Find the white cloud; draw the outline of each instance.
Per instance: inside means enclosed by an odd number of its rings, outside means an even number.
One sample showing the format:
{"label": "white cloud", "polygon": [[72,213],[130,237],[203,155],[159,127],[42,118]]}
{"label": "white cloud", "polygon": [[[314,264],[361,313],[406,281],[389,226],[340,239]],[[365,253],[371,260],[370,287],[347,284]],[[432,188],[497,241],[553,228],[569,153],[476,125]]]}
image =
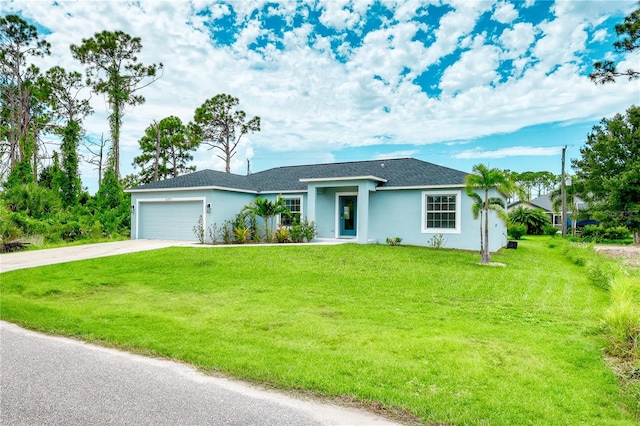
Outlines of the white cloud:
{"label": "white cloud", "polygon": [[334,28],[338,30],[350,29],[357,25],[361,20],[362,16],[359,12],[350,10],[350,0],[330,0],[328,1],[324,1],[322,6],[323,11],[320,17],[320,20],[325,26]]}
{"label": "white cloud", "polygon": [[459,61],[455,63],[444,72],[440,83],[440,87],[445,94],[454,94],[461,91],[487,85],[495,81],[498,77],[497,70],[500,51],[497,47],[489,45],[482,45],[473,49],[463,53]]}
{"label": "white cloud", "polygon": [[380,153],[375,155],[370,159],[375,160],[380,160],[400,158],[409,158],[419,153],[419,150],[401,150],[385,153]]}
{"label": "white cloud", "polygon": [[478,19],[481,14],[490,8],[490,4],[486,2],[459,1],[452,2],[455,6],[455,10],[448,12],[441,18],[439,27],[434,30],[435,42],[429,46],[421,62],[425,69],[428,65],[439,62],[443,57],[455,51],[458,46],[459,40],[469,35],[474,28]]}
{"label": "white cloud", "polygon": [[497,159],[510,157],[531,156],[557,156],[562,151],[562,147],[543,147],[521,146],[517,146],[491,150],[483,150],[482,148],[478,148],[462,151],[454,155],[454,158],[463,159]]}
{"label": "white cloud", "polygon": [[[121,161],[124,174],[131,173],[130,162],[137,153],[137,141],[151,121],[174,114],[189,123],[197,106],[218,93],[230,93],[240,99],[241,107],[249,116],[260,115],[263,130],[246,138],[234,160],[233,171],[245,173],[247,157],[253,157],[252,168],[255,172],[270,158],[301,163],[333,160],[333,152],[342,148],[388,144],[418,145],[475,139],[492,134],[513,132],[524,127],[554,122],[597,120],[623,110],[637,101],[640,83],[622,80],[614,85],[596,86],[586,76],[580,58],[588,38],[603,37],[600,32],[592,34],[603,16],[621,12],[621,2],[589,2],[589,8],[571,4],[557,4],[553,12],[557,15],[537,26],[520,19],[500,35],[496,46],[475,31],[479,17],[492,10],[491,2],[458,0],[449,3],[453,9],[431,26],[411,20],[417,9],[400,0],[388,5],[397,20],[368,33],[359,46],[343,40],[341,61],[335,58],[330,44],[341,38],[322,37],[310,23],[284,33],[282,50],[270,45],[259,53],[246,47],[263,35],[275,37],[252,12],[266,4],[268,0],[231,2],[241,30],[232,46],[218,46],[210,40],[204,17],[195,16],[193,12],[210,6],[211,2],[164,2],[142,1],[142,9],[129,2],[77,2],[58,0],[59,7],[47,2],[17,0],[7,4],[7,12],[16,9],[50,29],[53,55],[38,62],[43,69],[57,64],[74,71],[84,68],[70,56],[69,47],[103,29],[118,29],[142,38],[143,49],[139,57],[144,64],[164,62],[164,77],[140,92],[148,102],[127,110],[122,127],[123,157]],[[296,7],[319,11],[333,28],[362,28],[369,3],[326,0],[320,4],[283,1],[270,12],[290,19]],[[442,87],[441,97],[430,97],[413,81],[432,65],[449,60],[464,42],[467,49],[432,84]],[[95,94],[91,101],[97,113],[85,120],[88,131],[95,137],[109,133],[105,100]],[[223,169],[223,164],[211,151],[201,150],[195,155],[198,168]],[[517,72],[505,81],[500,80],[498,70],[503,60],[512,59]],[[412,40],[421,29],[436,38],[427,48],[421,40]],[[211,6],[218,14],[225,13],[224,4],[216,2]],[[626,55],[628,66],[639,63],[637,55]],[[84,167],[85,178],[94,172]],[[315,36],[315,45],[307,44]]]}
{"label": "white cloud", "polygon": [[513,22],[514,20],[518,18],[518,13],[513,4],[505,1],[502,1],[496,4],[493,15],[493,19],[501,23],[506,24]]}
{"label": "white cloud", "polygon": [[505,29],[499,38],[499,40],[503,48],[510,52],[509,56],[518,57],[526,53],[529,48],[535,41],[536,30],[531,23],[517,23],[511,28]]}
{"label": "white cloud", "polygon": [[594,42],[600,42],[605,41],[608,36],[608,31],[605,29],[601,29],[594,32],[591,37],[591,41]]}

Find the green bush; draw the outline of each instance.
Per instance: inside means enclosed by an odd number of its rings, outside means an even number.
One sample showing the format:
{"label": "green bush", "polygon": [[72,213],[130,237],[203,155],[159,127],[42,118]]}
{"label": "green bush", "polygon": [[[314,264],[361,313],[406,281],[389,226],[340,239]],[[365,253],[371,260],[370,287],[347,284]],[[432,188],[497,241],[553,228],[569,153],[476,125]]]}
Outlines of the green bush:
{"label": "green bush", "polygon": [[586,225],[582,230],[582,237],[584,238],[588,237],[593,238],[598,238],[603,236],[604,230],[602,226],[600,225]]}
{"label": "green bush", "polygon": [[17,185],[8,189],[4,195],[5,204],[10,211],[23,213],[34,219],[43,219],[48,217],[53,214],[57,214],[61,209],[62,204],[57,194],[53,190],[38,185],[34,183]]}
{"label": "green bush", "polygon": [[243,244],[248,242],[252,234],[251,228],[244,223],[239,223],[233,228],[234,236],[236,243]]}
{"label": "green bush", "polygon": [[552,225],[548,224],[544,226],[543,231],[545,235],[554,236],[558,234],[559,229]]}
{"label": "green bush", "polygon": [[8,218],[16,228],[18,228],[24,236],[38,234],[45,235],[49,234],[49,229],[51,225],[50,221],[34,219],[23,212],[9,212]]}
{"label": "green bush", "polygon": [[289,228],[286,227],[279,224],[274,234],[275,241],[279,243],[284,243],[289,242],[291,241]]}
{"label": "green bush", "polygon": [[612,281],[610,291],[612,304],[605,312],[603,318],[603,329],[607,343],[607,351],[612,355],[624,358],[640,358],[640,287],[629,276],[619,275]]}
{"label": "green bush", "polygon": [[611,286],[611,283],[614,279],[619,269],[616,263],[607,258],[592,251],[592,255],[587,265],[587,269],[589,278],[592,283],[593,284],[605,290],[609,290]]}
{"label": "green bush", "polygon": [[402,238],[400,237],[389,237],[386,239],[386,243],[389,245],[394,246],[398,246],[401,244]]}
{"label": "green bush", "polygon": [[203,223],[203,216],[201,215],[200,214],[197,224],[193,226],[192,230],[194,234],[195,238],[196,237],[200,244],[204,244],[206,235],[205,234],[205,229]]}
{"label": "green bush", "polygon": [[443,248],[447,241],[443,234],[436,234],[431,237],[427,242],[428,246],[434,249],[439,249]]}
{"label": "green bush", "polygon": [[521,206],[518,206],[507,215],[511,224],[522,224],[526,226],[527,230],[526,234],[531,235],[539,235],[543,234],[545,225],[550,224],[550,217],[544,210],[537,208],[534,209]]}
{"label": "green bush", "polygon": [[289,230],[289,236],[291,241],[295,243],[300,243],[305,241],[310,242],[317,234],[317,228],[316,223],[305,218],[302,222],[299,217],[294,217],[292,224]]}
{"label": "green bush", "polygon": [[628,238],[630,236],[630,232],[627,228],[622,226],[616,227],[610,227],[605,229],[603,233],[603,237],[609,239],[616,240],[620,240]]}
{"label": "green bush", "polygon": [[513,223],[508,226],[508,234],[512,239],[519,240],[526,234],[527,229],[526,225],[519,223]]}

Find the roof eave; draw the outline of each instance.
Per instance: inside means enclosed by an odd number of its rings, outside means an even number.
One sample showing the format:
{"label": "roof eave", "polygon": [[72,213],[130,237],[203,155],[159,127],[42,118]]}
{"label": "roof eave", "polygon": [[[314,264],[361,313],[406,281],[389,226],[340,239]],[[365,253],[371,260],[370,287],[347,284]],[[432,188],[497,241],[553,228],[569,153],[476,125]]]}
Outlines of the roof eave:
{"label": "roof eave", "polygon": [[304,183],[327,182],[343,181],[360,180],[369,180],[376,181],[382,183],[386,183],[387,181],[386,179],[371,175],[366,176],[348,176],[325,178],[303,178],[298,180]]}
{"label": "roof eave", "polygon": [[255,190],[242,189],[238,188],[227,187],[217,186],[199,186],[197,187],[181,187],[161,188],[139,189],[134,188],[130,189],[127,189],[123,192],[132,193],[144,193],[163,192],[186,191],[209,190],[217,190],[238,192],[254,194],[258,194],[259,192]]}
{"label": "roof eave", "polygon": [[398,186],[384,186],[376,188],[378,191],[389,190],[403,190],[426,189],[433,189],[456,188],[463,188],[466,186],[463,184],[442,184],[438,185],[420,185]]}

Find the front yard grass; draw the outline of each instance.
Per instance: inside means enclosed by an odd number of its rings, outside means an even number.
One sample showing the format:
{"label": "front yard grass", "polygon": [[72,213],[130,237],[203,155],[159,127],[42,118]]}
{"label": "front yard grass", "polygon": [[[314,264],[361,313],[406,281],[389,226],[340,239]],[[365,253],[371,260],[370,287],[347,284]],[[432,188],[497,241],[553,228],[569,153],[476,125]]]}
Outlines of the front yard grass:
{"label": "front yard grass", "polygon": [[506,264],[507,268],[480,266],[478,253],[402,246],[368,245],[195,248],[173,248],[10,272],[0,275],[0,318],[29,328],[188,362],[206,371],[222,373],[284,389],[300,390],[337,398],[350,398],[387,409],[410,412],[423,422],[462,424],[634,424],[634,416],[626,409],[613,373],[604,363],[598,321],[609,301],[607,292],[590,283],[583,268],[567,259],[558,246],[539,239],[520,242],[517,250],[505,250],[491,259]]}

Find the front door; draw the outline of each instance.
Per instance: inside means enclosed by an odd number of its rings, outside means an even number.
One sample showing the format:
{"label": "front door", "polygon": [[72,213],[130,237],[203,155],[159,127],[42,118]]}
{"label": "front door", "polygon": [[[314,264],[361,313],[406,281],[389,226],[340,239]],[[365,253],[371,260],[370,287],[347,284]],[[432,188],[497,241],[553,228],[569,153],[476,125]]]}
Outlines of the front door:
{"label": "front door", "polygon": [[347,196],[339,196],[339,208],[338,212],[339,216],[339,236],[356,236],[357,226],[356,216],[357,212],[357,196],[353,195]]}

